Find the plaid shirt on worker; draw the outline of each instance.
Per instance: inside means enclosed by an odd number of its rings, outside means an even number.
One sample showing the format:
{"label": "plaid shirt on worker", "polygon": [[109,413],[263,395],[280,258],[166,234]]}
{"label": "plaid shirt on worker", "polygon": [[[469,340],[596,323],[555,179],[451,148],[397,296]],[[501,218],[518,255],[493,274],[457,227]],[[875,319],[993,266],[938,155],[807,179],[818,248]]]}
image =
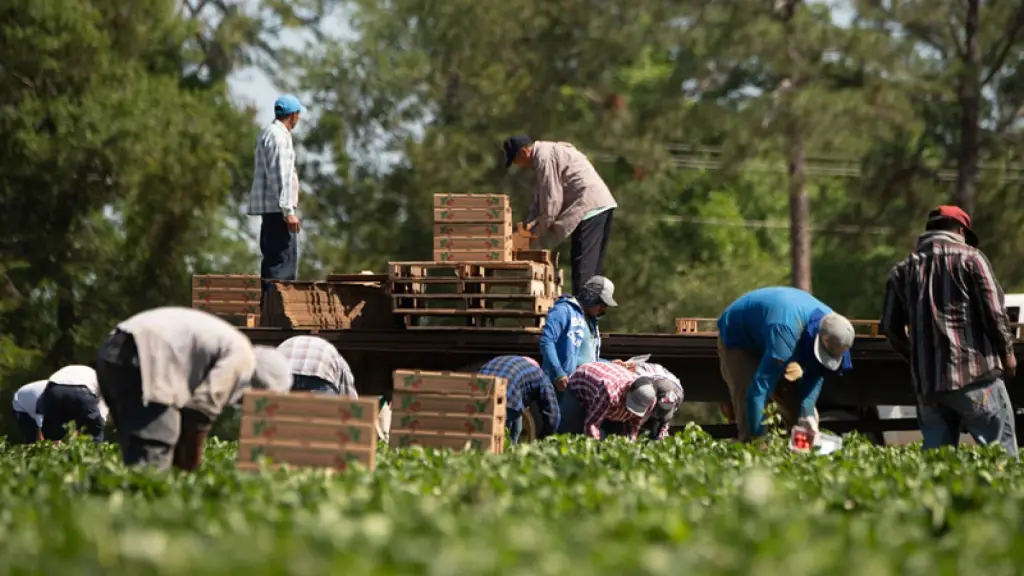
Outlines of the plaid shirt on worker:
{"label": "plaid shirt on worker", "polygon": [[312,336],[295,336],[284,341],[277,349],[290,361],[292,373],[301,375],[318,377],[334,385],[339,394],[351,397],[357,397],[354,382],[354,377],[347,363],[331,343],[323,339]]}
{"label": "plaid shirt on worker", "polygon": [[507,378],[507,409],[523,413],[534,401],[538,402],[542,416],[540,436],[552,435],[557,429],[560,421],[560,411],[554,386],[541,368],[523,356],[498,356],[485,363],[478,372],[482,374]]}
{"label": "plaid shirt on worker", "polygon": [[1014,352],[1008,317],[1003,306],[1004,294],[985,255],[977,249],[966,244],[962,236],[942,231],[931,231],[922,235],[915,250],[891,270],[880,328],[894,349],[909,361],[916,393],[920,396],[957,389],[1001,375],[1004,359]]}
{"label": "plaid shirt on worker", "polygon": [[256,142],[254,172],[248,207],[248,215],[258,215],[275,213],[294,214],[297,207],[298,195],[298,178],[295,166],[296,157],[290,130],[280,121],[275,120],[262,131]]}
{"label": "plaid shirt on worker", "polygon": [[601,439],[600,425],[605,419],[617,422],[625,422],[629,424],[628,435],[629,440],[636,440],[642,421],[647,417],[638,417],[629,412],[626,407],[626,399],[630,386],[637,377],[635,373],[628,369],[615,363],[598,361],[585,364],[572,373],[568,381],[568,390],[576,396],[585,411],[584,426],[584,433],[592,438]]}

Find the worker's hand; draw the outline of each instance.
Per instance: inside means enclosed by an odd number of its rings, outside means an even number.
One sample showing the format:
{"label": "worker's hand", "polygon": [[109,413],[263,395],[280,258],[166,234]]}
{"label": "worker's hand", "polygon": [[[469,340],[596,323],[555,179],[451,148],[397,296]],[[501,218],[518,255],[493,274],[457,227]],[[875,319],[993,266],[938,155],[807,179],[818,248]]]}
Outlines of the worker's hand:
{"label": "worker's hand", "polygon": [[1004,378],[1012,378],[1015,376],[1017,365],[1016,357],[1012,350],[1004,362]]}
{"label": "worker's hand", "polygon": [[290,232],[295,233],[299,233],[301,226],[300,221],[297,215],[293,214],[285,215],[285,220],[287,225]]}
{"label": "worker's hand", "polygon": [[567,390],[568,377],[562,376],[555,381],[555,386],[558,391],[563,391]]}

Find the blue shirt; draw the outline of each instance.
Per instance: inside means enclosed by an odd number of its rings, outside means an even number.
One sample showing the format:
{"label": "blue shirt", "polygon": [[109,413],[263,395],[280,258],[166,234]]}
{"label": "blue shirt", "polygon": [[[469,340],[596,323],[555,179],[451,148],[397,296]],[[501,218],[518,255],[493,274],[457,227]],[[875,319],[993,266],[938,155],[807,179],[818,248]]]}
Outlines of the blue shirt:
{"label": "blue shirt", "polygon": [[503,377],[507,379],[507,410],[522,413],[535,401],[538,403],[542,417],[538,437],[542,437],[555,433],[560,422],[560,411],[554,386],[542,369],[535,365],[523,356],[498,356],[485,363],[477,372],[481,374]]}
{"label": "blue shirt", "polygon": [[[802,416],[813,415],[814,407],[823,382],[824,370],[813,354],[813,344],[821,318],[833,312],[831,308],[805,291],[790,287],[768,287],[749,292],[732,303],[718,319],[719,334],[725,347],[750,350],[762,357],[753,381],[748,386],[746,398],[746,418],[752,435],[763,435],[762,417],[767,398],[782,375],[788,362],[798,362],[804,371],[800,387]],[[853,366],[846,352],[842,369]]]}

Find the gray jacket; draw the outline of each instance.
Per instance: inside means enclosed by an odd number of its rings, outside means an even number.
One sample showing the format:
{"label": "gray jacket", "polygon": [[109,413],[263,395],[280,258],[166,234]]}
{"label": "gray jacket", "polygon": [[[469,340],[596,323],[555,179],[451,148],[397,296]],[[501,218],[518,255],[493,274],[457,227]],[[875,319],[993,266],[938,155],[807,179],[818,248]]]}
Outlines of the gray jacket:
{"label": "gray jacket", "polygon": [[609,189],[587,157],[570,143],[537,141],[533,145],[532,165],[536,172],[538,181],[527,221],[536,220],[537,224],[533,232],[549,246],[558,245],[571,235],[587,213],[597,208],[618,207]]}
{"label": "gray jacket", "polygon": [[186,407],[194,409],[213,419],[218,416],[238,386],[247,384],[255,370],[255,355],[247,337],[224,320],[202,311],[180,307],[162,307],[139,313],[119,324],[119,329],[132,335],[138,350],[138,359],[142,382],[142,400],[144,404],[157,403],[180,408]]}

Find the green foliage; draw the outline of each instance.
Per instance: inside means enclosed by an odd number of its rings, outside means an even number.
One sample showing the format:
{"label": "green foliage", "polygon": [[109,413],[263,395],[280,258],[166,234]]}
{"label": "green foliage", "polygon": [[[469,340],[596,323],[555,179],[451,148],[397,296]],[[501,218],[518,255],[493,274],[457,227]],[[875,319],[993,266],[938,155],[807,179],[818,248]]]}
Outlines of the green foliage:
{"label": "green foliage", "polygon": [[771,439],[767,450],[713,441],[695,427],[660,444],[557,438],[515,448],[502,455],[380,449],[377,470],[332,474],[322,471],[283,470],[246,473],[235,471],[233,444],[210,442],[204,467],[192,476],[123,469],[113,446],[78,440],[62,445],[0,446],[0,568],[11,574],[319,574],[341,572],[352,574],[804,574],[926,575],[967,571],[1014,573],[1022,560],[1020,486],[1024,469],[996,448],[921,453],[918,446],[879,449],[856,437],[839,454],[821,457],[790,454],[782,438]]}

